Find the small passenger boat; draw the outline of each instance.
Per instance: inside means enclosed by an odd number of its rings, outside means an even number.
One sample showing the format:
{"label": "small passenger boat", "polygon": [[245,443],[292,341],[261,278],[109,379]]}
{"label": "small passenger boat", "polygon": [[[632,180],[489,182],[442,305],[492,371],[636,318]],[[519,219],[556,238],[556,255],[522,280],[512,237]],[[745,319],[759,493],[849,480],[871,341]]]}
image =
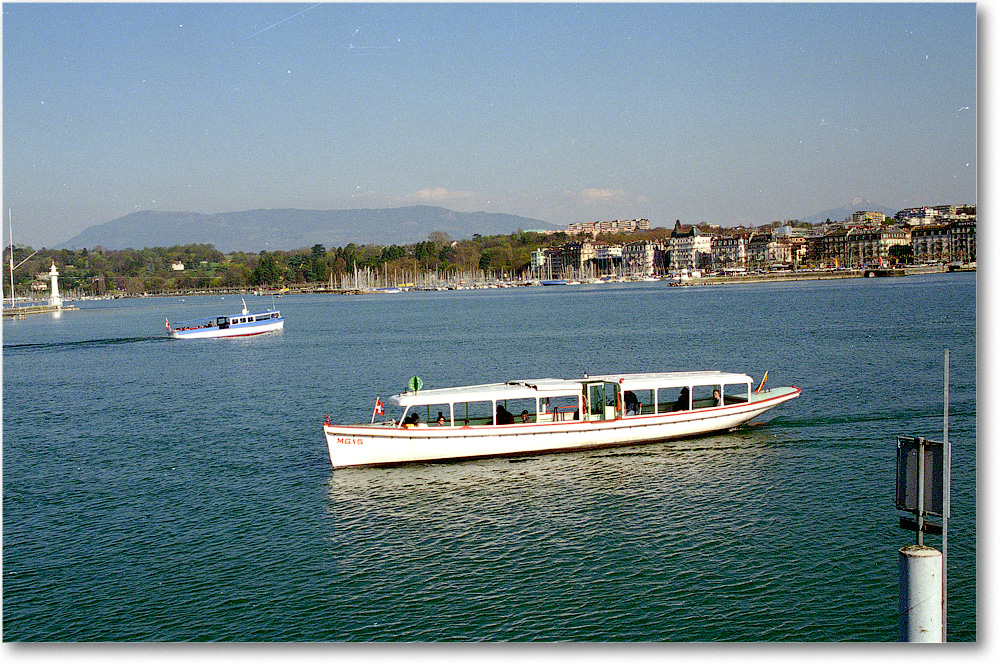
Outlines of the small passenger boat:
{"label": "small passenger boat", "polygon": [[177,323],[172,326],[166,319],[166,328],[168,336],[173,339],[194,339],[251,336],[282,329],[284,320],[278,310],[271,310],[250,314],[244,299],[241,314],[206,317]]}
{"label": "small passenger boat", "polygon": [[767,374],[754,392],[752,378],[744,374],[709,371],[604,375],[571,380],[549,378],[421,391],[422,382],[414,377],[409,390],[386,400],[401,409],[398,418],[386,418],[386,405],[377,397],[371,424],[335,425],[327,418],[324,428],[333,468],[520,455],[621,446],[696,436],[734,428],[801,394],[796,386],[763,389]]}

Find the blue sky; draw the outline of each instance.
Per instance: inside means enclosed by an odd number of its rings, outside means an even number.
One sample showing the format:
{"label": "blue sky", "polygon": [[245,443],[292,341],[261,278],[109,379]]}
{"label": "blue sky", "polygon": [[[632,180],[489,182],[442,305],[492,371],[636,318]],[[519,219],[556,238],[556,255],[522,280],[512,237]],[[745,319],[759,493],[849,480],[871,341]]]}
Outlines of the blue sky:
{"label": "blue sky", "polygon": [[972,4],[211,4],[3,4],[3,206],[13,212],[15,242],[36,247],[57,245],[90,226],[142,209],[216,213],[257,208],[367,208],[430,204],[463,211],[485,210],[534,217],[557,224],[645,217],[656,227],[682,223],[759,224],[808,215],[864,197],[891,207],[977,202],[977,113],[976,7]]}

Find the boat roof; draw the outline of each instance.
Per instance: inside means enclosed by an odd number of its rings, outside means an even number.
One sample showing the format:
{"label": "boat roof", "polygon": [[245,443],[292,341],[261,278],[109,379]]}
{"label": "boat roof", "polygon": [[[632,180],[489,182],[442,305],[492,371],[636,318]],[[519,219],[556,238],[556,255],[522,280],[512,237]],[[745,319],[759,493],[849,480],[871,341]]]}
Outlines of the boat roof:
{"label": "boat roof", "polygon": [[280,315],[280,310],[264,310],[266,311],[255,312],[251,312],[226,315],[213,315],[182,321],[175,322],[174,325],[179,326],[192,323],[214,321],[220,316],[224,316],[231,319],[241,317],[259,316],[263,315],[276,314]]}
{"label": "boat roof", "polygon": [[637,390],[659,387],[676,387],[693,385],[734,384],[752,383],[752,378],[747,374],[716,371],[698,371],[691,372],[641,373],[597,375],[573,380],[550,378],[519,380],[497,383],[424,390],[393,395],[388,399],[400,406],[496,400],[506,400],[580,394],[583,383],[601,381],[621,384],[622,390]]}
{"label": "boat roof", "polygon": [[591,381],[600,380],[621,384],[623,390],[692,385],[735,384],[753,383],[752,378],[748,374],[717,371],[680,371],[661,373],[633,373],[601,375],[590,377],[582,381]]}
{"label": "boat roof", "polygon": [[430,404],[452,402],[469,402],[493,400],[503,400],[577,394],[581,391],[581,382],[552,378],[510,381],[510,382],[425,390],[394,395],[389,399],[401,406],[408,406],[416,404]]}

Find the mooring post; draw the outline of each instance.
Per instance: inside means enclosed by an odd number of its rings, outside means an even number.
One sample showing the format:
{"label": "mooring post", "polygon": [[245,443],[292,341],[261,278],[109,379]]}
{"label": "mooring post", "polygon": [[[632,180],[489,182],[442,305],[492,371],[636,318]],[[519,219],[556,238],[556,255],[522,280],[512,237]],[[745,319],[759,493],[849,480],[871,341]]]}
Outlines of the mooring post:
{"label": "mooring post", "polygon": [[912,545],[899,549],[899,641],[904,642],[943,642],[942,603],[942,553],[936,549],[921,545]]}

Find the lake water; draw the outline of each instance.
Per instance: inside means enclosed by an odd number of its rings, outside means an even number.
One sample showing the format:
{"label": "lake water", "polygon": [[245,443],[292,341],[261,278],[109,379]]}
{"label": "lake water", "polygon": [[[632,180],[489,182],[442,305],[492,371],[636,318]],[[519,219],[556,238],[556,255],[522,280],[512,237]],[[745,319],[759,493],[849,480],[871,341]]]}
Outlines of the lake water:
{"label": "lake water", "polygon": [[[3,635],[5,641],[895,641],[897,637],[897,551],[917,538],[898,527],[894,503],[896,435],[942,438],[943,354],[951,349],[950,434],[954,450],[949,548],[949,641],[976,641],[976,274],[679,288],[653,283],[351,296],[291,296],[276,301],[287,320],[282,333],[233,340],[167,341],[163,321],[239,311],[239,297],[156,298],[82,303],[79,311],[3,322]],[[325,413],[338,422],[368,422],[376,396],[400,392],[415,374],[428,388],[530,377],[701,369],[731,370],[802,388],[802,396],[765,415],[766,424],[696,439],[610,450],[379,469],[332,470],[321,427]],[[270,298],[247,298],[251,308],[271,306]]]}

